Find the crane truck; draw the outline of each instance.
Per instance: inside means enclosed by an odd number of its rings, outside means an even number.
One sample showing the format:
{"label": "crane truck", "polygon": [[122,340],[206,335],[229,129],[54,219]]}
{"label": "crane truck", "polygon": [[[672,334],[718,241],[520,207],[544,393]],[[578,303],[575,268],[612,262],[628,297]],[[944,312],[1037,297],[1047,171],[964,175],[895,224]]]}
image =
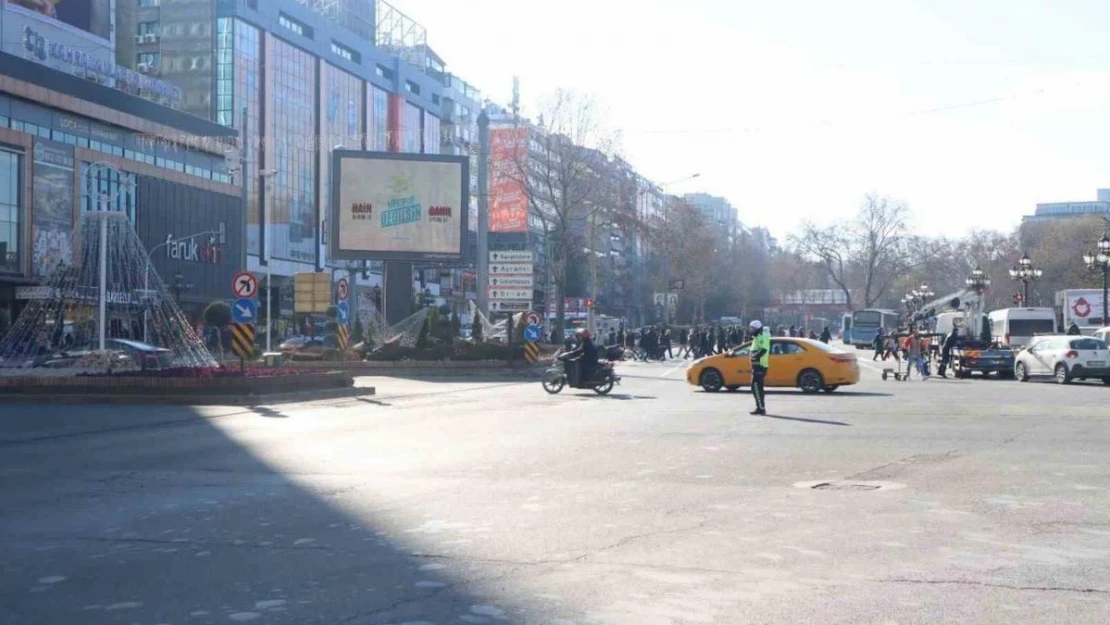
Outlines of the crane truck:
{"label": "crane truck", "polygon": [[971,290],[963,290],[945,296],[924,305],[913,317],[913,323],[922,323],[935,318],[934,333],[946,336],[956,329],[958,337],[956,344],[950,352],[950,366],[956,378],[967,378],[978,372],[985,377],[993,373],[1001,377],[1012,377],[1014,373],[1014,352],[992,342],[989,320],[982,310],[982,297]]}

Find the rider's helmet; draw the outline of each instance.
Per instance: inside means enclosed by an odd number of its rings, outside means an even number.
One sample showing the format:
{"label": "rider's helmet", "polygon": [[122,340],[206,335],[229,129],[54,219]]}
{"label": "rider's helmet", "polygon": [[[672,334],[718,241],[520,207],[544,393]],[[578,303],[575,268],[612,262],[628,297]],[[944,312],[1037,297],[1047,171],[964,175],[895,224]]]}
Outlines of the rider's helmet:
{"label": "rider's helmet", "polygon": [[585,328],[579,328],[575,334],[578,339],[583,340],[591,338],[590,332]]}
{"label": "rider's helmet", "polygon": [[757,331],[761,330],[763,326],[760,320],[754,320],[748,325],[752,331]]}

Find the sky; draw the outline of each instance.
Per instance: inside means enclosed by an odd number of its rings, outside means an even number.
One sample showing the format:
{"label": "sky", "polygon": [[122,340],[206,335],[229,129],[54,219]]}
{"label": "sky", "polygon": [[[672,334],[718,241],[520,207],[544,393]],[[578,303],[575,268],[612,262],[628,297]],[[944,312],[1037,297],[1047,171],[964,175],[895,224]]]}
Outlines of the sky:
{"label": "sky", "polygon": [[746,226],[765,226],[782,239],[806,219],[827,224],[851,218],[867,193],[881,194],[909,204],[916,233],[959,236],[972,229],[1011,229],[1040,202],[1094,200],[1097,187],[1110,187],[1110,4],[1102,0],[848,0],[466,0],[390,0],[393,5],[427,28],[428,44],[445,60],[448,68],[498,104],[511,101],[512,76],[519,76],[524,113],[556,89],[569,89],[598,99],[606,127],[618,135],[621,154],[648,178],[666,184],[671,193],[702,191],[729,198]]}

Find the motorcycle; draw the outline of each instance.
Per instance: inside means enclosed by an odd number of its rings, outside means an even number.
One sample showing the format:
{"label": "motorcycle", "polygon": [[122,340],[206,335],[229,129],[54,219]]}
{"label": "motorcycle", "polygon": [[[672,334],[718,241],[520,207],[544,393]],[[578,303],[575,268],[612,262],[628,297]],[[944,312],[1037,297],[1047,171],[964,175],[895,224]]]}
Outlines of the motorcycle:
{"label": "motorcycle", "polygon": [[603,396],[609,394],[620,381],[620,377],[615,374],[613,362],[601,359],[590,380],[582,380],[575,370],[575,375],[571,375],[571,368],[576,368],[580,366],[577,361],[568,361],[562,358],[562,352],[556,355],[554,364],[545,373],[541,383],[545,391],[549,394],[558,394],[567,386],[577,389],[590,389]]}

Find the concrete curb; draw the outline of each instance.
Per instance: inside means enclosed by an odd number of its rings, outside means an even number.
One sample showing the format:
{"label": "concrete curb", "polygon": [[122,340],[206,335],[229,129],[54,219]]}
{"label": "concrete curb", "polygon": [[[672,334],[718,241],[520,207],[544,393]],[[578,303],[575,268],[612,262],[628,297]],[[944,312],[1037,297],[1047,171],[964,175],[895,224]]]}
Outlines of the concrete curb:
{"label": "concrete curb", "polygon": [[352,387],[336,389],[327,389],[257,395],[210,395],[196,394],[175,396],[126,394],[122,395],[98,394],[49,395],[10,393],[0,393],[0,404],[89,405],[143,405],[252,406],[354,398],[375,396],[376,392],[374,387]]}

